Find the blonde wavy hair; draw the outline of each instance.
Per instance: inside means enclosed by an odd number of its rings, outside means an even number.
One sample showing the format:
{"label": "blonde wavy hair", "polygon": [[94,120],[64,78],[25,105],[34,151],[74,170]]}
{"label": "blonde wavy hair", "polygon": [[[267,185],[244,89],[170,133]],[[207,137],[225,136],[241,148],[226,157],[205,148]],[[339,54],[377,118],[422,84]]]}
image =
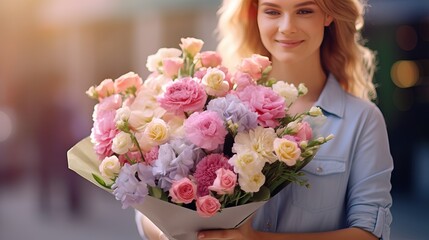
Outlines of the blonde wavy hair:
{"label": "blonde wavy hair", "polygon": [[[365,46],[360,31],[364,24],[364,15],[367,4],[361,0],[315,0],[319,7],[327,14],[333,17],[333,21],[325,30],[324,39],[321,46],[321,60],[324,70],[334,75],[344,90],[362,99],[371,100],[376,98],[376,94],[375,87],[372,81],[375,70],[375,53]],[[243,57],[247,57],[254,53],[256,53],[270,57],[270,53],[266,50],[261,41],[257,23],[257,8],[258,0],[224,0],[218,12],[219,19],[218,23],[217,32],[219,43],[217,49],[222,56],[224,60],[225,65],[229,67],[235,67]]]}

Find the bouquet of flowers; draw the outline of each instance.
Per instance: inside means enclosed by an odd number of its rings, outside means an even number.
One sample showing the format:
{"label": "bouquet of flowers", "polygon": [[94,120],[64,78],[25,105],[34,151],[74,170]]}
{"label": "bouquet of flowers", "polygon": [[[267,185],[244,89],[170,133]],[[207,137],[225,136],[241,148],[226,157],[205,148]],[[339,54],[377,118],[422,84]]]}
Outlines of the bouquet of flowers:
{"label": "bouquet of flowers", "polygon": [[[158,214],[161,205],[196,213],[196,223],[212,218],[238,206],[255,206],[250,210],[246,209],[232,227],[236,226],[266,201],[275,195],[289,183],[308,185],[300,170],[313,158],[320,146],[330,140],[333,135],[316,137],[310,118],[323,117],[321,109],[314,107],[307,112],[291,115],[288,110],[295,100],[308,92],[304,85],[296,86],[269,78],[271,63],[267,57],[256,54],[244,59],[233,71],[223,66],[221,56],[213,51],[201,51],[204,41],[194,38],[182,38],[180,48],[162,48],[155,54],[148,57],[146,66],[151,73],[144,82],[136,73],[130,72],[114,80],[107,79],[89,89],[86,94],[98,101],[94,108],[93,119],[94,123],[90,137],[69,150],[69,167],[91,181],[112,192],[125,208],[131,206],[141,211],[158,225],[165,221]],[[171,238],[178,235],[168,233],[169,229],[161,227]],[[156,210],[153,217],[147,209]],[[214,227],[210,224],[203,227]]]}

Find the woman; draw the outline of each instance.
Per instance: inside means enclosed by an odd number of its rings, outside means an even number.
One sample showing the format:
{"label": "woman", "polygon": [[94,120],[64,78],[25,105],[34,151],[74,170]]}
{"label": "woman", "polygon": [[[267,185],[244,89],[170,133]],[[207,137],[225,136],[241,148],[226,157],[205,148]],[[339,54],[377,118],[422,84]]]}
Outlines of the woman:
{"label": "woman", "polygon": [[296,84],[303,83],[309,88],[308,94],[298,100],[291,111],[302,112],[315,105],[322,108],[328,119],[320,131],[324,134],[334,133],[335,138],[320,149],[314,160],[304,168],[310,184],[310,189],[292,185],[287,187],[255,213],[252,221],[235,230],[213,231],[201,231],[198,239],[331,239],[389,239],[391,218],[390,209],[392,203],[390,178],[393,167],[384,120],[378,108],[368,100],[375,98],[375,92],[372,80],[374,69],[374,54],[361,44],[361,36],[359,31],[363,25],[364,4],[357,0],[225,0],[220,10],[219,27],[220,40],[219,51],[230,65],[234,65],[239,59],[255,52],[270,57],[273,68],[270,77]]}
{"label": "woman", "polygon": [[231,67],[235,66],[239,60],[254,53],[269,56],[273,67],[270,77],[296,84],[304,83],[310,91],[295,103],[291,111],[302,112],[316,106],[322,108],[327,120],[320,130],[322,135],[334,134],[335,138],[321,148],[316,156],[304,169],[311,188],[309,189],[293,185],[288,186],[256,212],[252,219],[238,229],[201,231],[198,235],[199,239],[305,239],[389,239],[392,218],[390,212],[392,201],[390,193],[390,178],[393,167],[384,120],[380,111],[370,100],[375,98],[375,91],[372,79],[374,68],[374,54],[361,44],[361,36],[359,31],[363,25],[364,4],[356,0],[224,0],[220,12],[218,31],[220,38],[218,50],[223,55],[224,63]]}

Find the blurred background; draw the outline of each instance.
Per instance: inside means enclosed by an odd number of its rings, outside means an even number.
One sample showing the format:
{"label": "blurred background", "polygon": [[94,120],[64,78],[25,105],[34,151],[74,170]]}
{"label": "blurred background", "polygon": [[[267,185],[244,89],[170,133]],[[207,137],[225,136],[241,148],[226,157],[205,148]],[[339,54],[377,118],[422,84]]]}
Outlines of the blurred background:
{"label": "blurred background", "polygon": [[[205,40],[204,50],[215,50],[216,40],[213,31],[216,25],[216,12],[221,0],[14,0],[0,2],[0,240],[99,239],[139,239],[132,209],[121,210],[121,204],[106,192],[67,169],[66,151],[78,141],[89,135],[92,124],[91,115],[95,102],[85,95],[85,90],[106,78],[116,78],[131,70],[145,78],[148,72],[145,67],[147,56],[154,53],[161,47],[178,47],[181,37],[191,36]],[[428,223],[429,203],[429,137],[429,0],[368,0],[371,6],[368,10],[364,34],[369,47],[377,51],[379,64],[375,80],[378,86],[378,104],[386,119],[395,169],[392,177],[394,202],[392,210],[394,217],[392,232],[392,240],[411,240],[426,239],[429,234]]]}

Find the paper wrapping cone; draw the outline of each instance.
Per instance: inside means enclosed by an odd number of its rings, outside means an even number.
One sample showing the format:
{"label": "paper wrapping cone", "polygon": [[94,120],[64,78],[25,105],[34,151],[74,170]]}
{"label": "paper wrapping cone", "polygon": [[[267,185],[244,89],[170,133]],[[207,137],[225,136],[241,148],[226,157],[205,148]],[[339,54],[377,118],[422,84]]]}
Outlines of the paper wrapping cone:
{"label": "paper wrapping cone", "polygon": [[[212,217],[206,218],[199,216],[196,211],[189,209],[167,202],[148,196],[142,205],[134,205],[133,207],[142,213],[152,221],[169,239],[184,240],[197,240],[197,231],[205,229],[229,229],[237,227],[260,207],[266,202],[259,202],[251,203],[235,207],[226,208]],[[98,184],[92,177],[92,173],[99,175],[98,166],[100,162],[97,157],[93,149],[93,145],[88,137],[79,142],[69,150],[67,154],[68,158],[68,164],[69,168],[97,186],[102,188],[108,190]],[[104,179],[107,183],[111,180]]]}

